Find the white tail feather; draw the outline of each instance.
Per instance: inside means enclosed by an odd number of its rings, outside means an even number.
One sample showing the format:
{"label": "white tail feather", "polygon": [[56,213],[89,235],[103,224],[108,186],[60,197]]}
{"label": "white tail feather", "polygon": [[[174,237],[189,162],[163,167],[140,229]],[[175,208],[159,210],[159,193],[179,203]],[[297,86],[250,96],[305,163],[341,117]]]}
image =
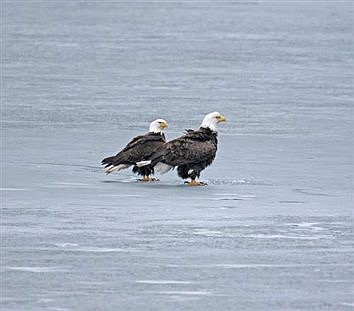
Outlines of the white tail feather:
{"label": "white tail feather", "polygon": [[148,160],[149,161],[141,161],[136,163],[136,166],[139,167],[147,166],[147,165],[151,164],[152,161]]}
{"label": "white tail feather", "polygon": [[110,166],[105,169],[106,174],[109,174],[115,171],[120,171],[120,170],[128,168],[130,165],[125,164],[121,164],[116,166],[112,165]]}

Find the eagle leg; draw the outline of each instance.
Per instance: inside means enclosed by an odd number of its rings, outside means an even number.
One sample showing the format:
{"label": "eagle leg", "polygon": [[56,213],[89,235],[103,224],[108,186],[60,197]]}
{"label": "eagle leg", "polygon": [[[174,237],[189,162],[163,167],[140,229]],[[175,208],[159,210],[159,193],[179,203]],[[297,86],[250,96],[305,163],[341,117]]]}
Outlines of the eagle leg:
{"label": "eagle leg", "polygon": [[149,182],[150,181],[149,176],[145,175],[144,174],[143,178],[137,180],[139,181],[144,182]]}
{"label": "eagle leg", "polygon": [[187,184],[189,186],[206,186],[207,184],[206,182],[198,181],[194,179],[190,179],[192,180],[190,182],[186,181],[185,184]]}

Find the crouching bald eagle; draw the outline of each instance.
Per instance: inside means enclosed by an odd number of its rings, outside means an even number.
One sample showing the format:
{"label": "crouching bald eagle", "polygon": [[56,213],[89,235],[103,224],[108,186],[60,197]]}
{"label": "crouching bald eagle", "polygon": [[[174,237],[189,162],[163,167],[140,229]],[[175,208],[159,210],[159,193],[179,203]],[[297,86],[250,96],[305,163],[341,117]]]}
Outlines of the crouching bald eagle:
{"label": "crouching bald eagle", "polygon": [[138,168],[147,166],[154,167],[162,173],[164,173],[177,166],[177,172],[180,177],[184,179],[190,178],[192,180],[186,183],[191,186],[198,186],[205,185],[207,183],[195,180],[200,176],[201,171],[211,164],[215,158],[217,149],[217,127],[218,123],[226,121],[226,118],[218,112],[214,112],[205,116],[200,128],[197,130],[187,130],[186,134],[165,144],[154,152],[148,161],[141,161],[137,163]]}
{"label": "crouching bald eagle", "polygon": [[150,164],[143,167],[139,167],[135,165],[137,162],[149,159],[151,157],[155,150],[162,146],[166,141],[163,130],[168,127],[168,123],[162,119],[158,119],[150,123],[149,131],[147,134],[138,136],[132,139],[119,153],[114,156],[108,157],[102,160],[101,164],[105,166],[105,171],[107,175],[114,171],[118,171],[133,166],[132,171],[143,177],[140,181],[156,181],[156,179],[150,176],[154,174],[154,169]]}

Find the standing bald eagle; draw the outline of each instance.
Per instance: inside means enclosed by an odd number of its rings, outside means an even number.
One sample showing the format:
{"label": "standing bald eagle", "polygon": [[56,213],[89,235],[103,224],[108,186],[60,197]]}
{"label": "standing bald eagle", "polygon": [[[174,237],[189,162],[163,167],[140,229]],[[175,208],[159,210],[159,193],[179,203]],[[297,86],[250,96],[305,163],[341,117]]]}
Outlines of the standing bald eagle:
{"label": "standing bald eagle", "polygon": [[225,122],[226,118],[216,111],[205,116],[200,128],[197,130],[187,130],[186,134],[167,143],[153,153],[149,160],[137,163],[138,167],[152,166],[162,173],[166,172],[177,166],[177,172],[180,177],[184,179],[190,178],[191,180],[187,185],[196,186],[206,185],[206,182],[201,182],[196,180],[200,175],[201,171],[211,164],[215,158],[217,149],[217,124],[221,122]]}
{"label": "standing bald eagle", "polygon": [[140,181],[154,181],[157,180],[149,176],[154,174],[154,168],[149,165],[142,167],[135,166],[136,162],[142,161],[150,158],[156,149],[162,146],[166,141],[164,133],[162,131],[168,127],[168,123],[162,119],[158,119],[150,123],[149,131],[147,134],[138,136],[132,139],[117,155],[105,158],[100,164],[105,165],[105,170],[106,174],[112,173],[114,171],[118,171],[133,166],[133,172],[144,177]]}

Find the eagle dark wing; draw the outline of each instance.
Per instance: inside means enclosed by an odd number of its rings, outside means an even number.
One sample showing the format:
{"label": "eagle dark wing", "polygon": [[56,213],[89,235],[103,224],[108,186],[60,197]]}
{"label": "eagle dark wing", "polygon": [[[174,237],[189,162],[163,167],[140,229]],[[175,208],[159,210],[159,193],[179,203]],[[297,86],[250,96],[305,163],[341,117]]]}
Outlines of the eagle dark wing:
{"label": "eagle dark wing", "polygon": [[122,164],[132,165],[139,161],[144,160],[151,156],[156,149],[165,143],[165,136],[158,133],[150,133],[138,136],[134,138],[118,153],[114,156],[103,159],[101,164],[107,167],[112,165],[116,166]]}
{"label": "eagle dark wing", "polygon": [[215,159],[216,147],[217,146],[210,141],[203,141],[196,139],[192,136],[191,138],[188,134],[186,136],[176,140],[170,143],[166,146],[167,152],[165,153],[164,160],[170,165],[176,166],[185,165],[185,164],[202,162],[208,159]]}
{"label": "eagle dark wing", "polygon": [[184,135],[165,144],[164,146],[154,153],[151,159],[153,166],[160,162],[173,166],[177,166],[189,164],[206,163],[209,165],[215,157],[217,149],[217,138],[216,133],[206,129],[200,129],[195,131],[190,130]]}
{"label": "eagle dark wing", "polygon": [[166,142],[165,135],[162,133],[155,133],[149,132],[148,134],[142,135],[137,136],[130,141],[123,149],[121,152],[125,152],[131,149],[138,147],[142,147],[142,146],[146,147],[145,143],[146,144],[152,143],[153,144],[157,142],[162,142],[162,143]]}

